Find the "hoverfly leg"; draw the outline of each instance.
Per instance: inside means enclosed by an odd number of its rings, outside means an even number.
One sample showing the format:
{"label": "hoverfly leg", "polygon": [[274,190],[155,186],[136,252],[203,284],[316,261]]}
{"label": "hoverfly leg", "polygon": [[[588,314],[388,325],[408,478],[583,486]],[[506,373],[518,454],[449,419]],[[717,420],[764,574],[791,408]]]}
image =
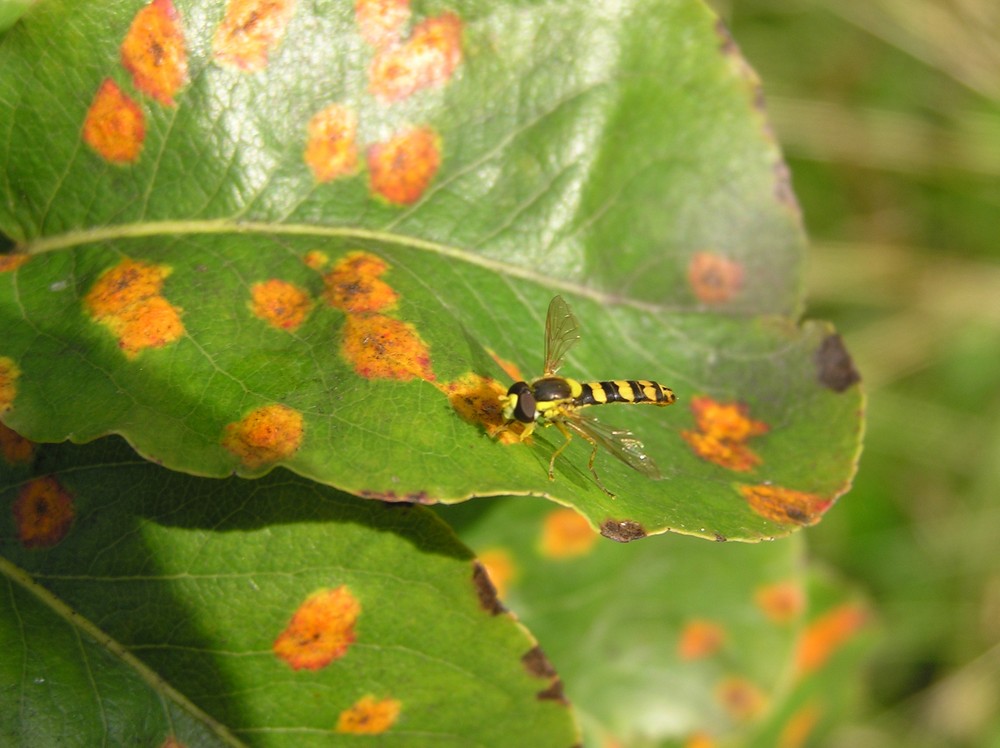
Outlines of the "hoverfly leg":
{"label": "hoverfly leg", "polygon": [[557,458],[562,453],[572,440],[572,435],[560,421],[553,421],[554,423],[565,438],[564,442],[551,456],[549,468],[549,480],[554,480],[554,465]]}

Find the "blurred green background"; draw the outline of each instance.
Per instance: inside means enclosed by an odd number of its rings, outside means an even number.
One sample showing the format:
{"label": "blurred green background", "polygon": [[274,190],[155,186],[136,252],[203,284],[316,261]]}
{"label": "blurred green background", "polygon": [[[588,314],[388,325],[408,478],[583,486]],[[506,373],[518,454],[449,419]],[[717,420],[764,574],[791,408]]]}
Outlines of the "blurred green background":
{"label": "blurred green background", "polygon": [[869,594],[878,613],[880,639],[866,669],[860,716],[833,734],[833,746],[1000,746],[1000,105],[1000,1],[988,0],[715,0],[714,5],[762,80],[773,125],[786,152],[812,242],[807,275],[808,316],[829,319],[839,327],[862,375],[869,398],[866,446],[854,489],[808,535],[812,556],[840,570]]}

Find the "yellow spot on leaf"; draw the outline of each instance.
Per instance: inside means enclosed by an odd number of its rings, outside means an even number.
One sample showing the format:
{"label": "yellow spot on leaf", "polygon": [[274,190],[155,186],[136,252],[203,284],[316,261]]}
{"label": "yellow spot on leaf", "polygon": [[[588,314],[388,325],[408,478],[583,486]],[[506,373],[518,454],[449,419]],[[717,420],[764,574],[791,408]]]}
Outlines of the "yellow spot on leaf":
{"label": "yellow spot on leaf", "polygon": [[699,732],[687,737],[683,745],[683,748],[715,748],[718,744],[711,736],[705,733]]}
{"label": "yellow spot on leaf", "polygon": [[371,379],[388,379],[409,380],[417,378],[432,382],[435,378],[431,367],[429,350],[412,325],[380,314],[349,314],[345,320],[341,350],[342,354],[360,376]]}
{"label": "yellow spot on leaf", "polygon": [[859,630],[868,622],[869,616],[866,610],[856,603],[847,603],[828,611],[808,624],[799,641],[796,661],[798,673],[800,677],[811,673],[820,668],[829,660],[830,656],[856,635]]}
{"label": "yellow spot on leaf", "polygon": [[763,612],[768,619],[777,624],[787,624],[801,616],[805,608],[805,598],[801,586],[791,581],[787,581],[760,587],[754,592],[754,600],[759,609]]}
{"label": "yellow spot on leaf", "polygon": [[17,381],[21,375],[21,371],[14,361],[8,357],[0,356],[0,414],[6,413],[12,406],[17,393]]}
{"label": "yellow spot on leaf", "polygon": [[367,157],[371,188],[376,194],[393,203],[406,205],[416,202],[423,194],[437,172],[441,162],[441,146],[438,134],[428,127],[408,129],[386,142],[373,144],[368,150]]}
{"label": "yellow spot on leaf", "polygon": [[287,627],[279,634],[273,645],[273,653],[294,669],[318,670],[343,656],[355,639],[355,624],[361,612],[360,602],[345,585],[334,589],[326,589],[315,592],[306,599],[294,613]]}
{"label": "yellow spot on leaf", "polygon": [[598,539],[598,535],[583,516],[571,509],[561,508],[548,512],[543,521],[539,550],[542,556],[555,559],[570,558],[585,555],[591,551]]}
{"label": "yellow spot on leaf", "polygon": [[308,316],[312,308],[312,300],[307,292],[292,283],[278,279],[273,279],[255,284],[251,287],[251,309],[255,315],[277,329],[288,330],[296,330]]}
{"label": "yellow spot on leaf", "polygon": [[8,254],[0,254],[0,273],[15,271],[29,260],[31,256],[27,254],[19,253],[12,253]]}
{"label": "yellow spot on leaf", "polygon": [[508,360],[502,358],[491,349],[487,348],[489,354],[498,365],[514,382],[525,381],[525,378],[516,364]]}
{"label": "yellow spot on leaf", "polygon": [[511,583],[517,578],[517,566],[508,549],[498,547],[485,550],[478,555],[479,561],[485,569],[498,597],[503,598],[507,593]]}
{"label": "yellow spot on leaf", "polygon": [[386,104],[406,98],[421,89],[444,86],[451,78],[462,59],[461,39],[462,23],[458,16],[452,13],[445,13],[436,17],[425,19],[414,28],[409,40],[404,43],[384,46],[376,54],[369,70],[369,89],[374,96]]}
{"label": "yellow spot on leaf", "polygon": [[288,458],[300,448],[303,437],[303,421],[301,413],[282,404],[275,404],[255,409],[239,421],[226,426],[222,445],[229,451],[238,457],[243,465],[254,468]]}
{"label": "yellow spot on leaf", "polygon": [[358,119],[357,114],[354,110],[344,105],[334,103],[316,113],[310,120],[307,127],[307,142],[304,158],[318,182],[326,182],[356,173],[359,167],[358,154],[356,139]]}
{"label": "yellow spot on leaf", "polygon": [[181,309],[170,304],[160,293],[164,280],[173,271],[168,267],[126,259],[102,274],[84,298],[85,307],[92,317],[111,331],[127,358],[133,358],[144,349],[162,347],[179,339],[184,332],[184,326],[180,319]]}
{"label": "yellow spot on leaf", "polygon": [[713,621],[701,619],[695,619],[686,623],[680,633],[677,650],[679,659],[688,661],[706,658],[717,653],[724,646],[726,639],[725,630],[721,625]]}
{"label": "yellow spot on leaf", "polygon": [[327,266],[329,262],[329,258],[327,254],[320,250],[311,250],[304,255],[304,264],[311,269],[318,271]]}
{"label": "yellow spot on leaf", "polygon": [[720,304],[728,301],[738,294],[743,285],[743,268],[741,264],[710,252],[696,252],[688,265],[688,280],[697,298],[702,302],[708,304]]}
{"label": "yellow spot on leaf", "polygon": [[772,521],[784,524],[810,525],[816,523],[833,502],[829,499],[818,495],[766,484],[741,485],[738,490],[755,513]]}
{"label": "yellow spot on leaf", "polygon": [[765,433],[769,430],[767,424],[749,418],[747,405],[740,403],[721,403],[705,396],[695,396],[690,403],[698,427],[698,431],[683,431],[681,435],[699,457],[731,470],[743,472],[750,471],[761,463],[761,458],[745,444],[748,439]]}
{"label": "yellow spot on leaf", "polygon": [[124,93],[114,81],[109,78],[103,81],[86,115],[83,126],[83,140],[107,161],[118,164],[131,163],[138,159],[145,137],[145,116],[141,108],[134,100]]}
{"label": "yellow spot on leaf", "polygon": [[136,88],[166,106],[174,106],[173,96],[186,84],[188,74],[186,50],[179,15],[171,0],[154,0],[136,14],[123,42],[120,52],[122,64],[131,74]]}
{"label": "yellow spot on leaf", "polygon": [[340,714],[337,722],[336,731],[340,733],[364,735],[380,734],[391,728],[397,720],[401,710],[401,702],[390,698],[378,700],[373,695],[366,695]]}
{"label": "yellow spot on leaf", "polygon": [[767,700],[764,694],[759,688],[743,677],[732,676],[722,680],[716,688],[716,697],[720,705],[735,721],[748,722],[763,714],[767,704]]}
{"label": "yellow spot on leaf", "polygon": [[402,31],[410,16],[409,0],[357,0],[355,4],[355,14],[360,34],[371,45],[379,48],[389,46],[398,42],[402,35]]}
{"label": "yellow spot on leaf", "polygon": [[216,32],[213,42],[214,59],[221,64],[234,67],[245,72],[257,72],[266,66],[269,53],[278,46],[294,11],[295,0],[228,0],[223,20]]}
{"label": "yellow spot on leaf", "polygon": [[35,443],[25,438],[0,422],[0,454],[6,462],[13,465],[29,463],[33,459],[36,447]]}
{"label": "yellow spot on leaf", "polygon": [[490,436],[499,435],[501,442],[512,443],[518,441],[517,435],[509,431],[500,432],[503,422],[500,398],[507,390],[494,379],[469,372],[462,375],[456,380],[442,384],[439,388],[447,397],[454,410],[467,422],[482,425]]}
{"label": "yellow spot on leaf", "polygon": [[397,303],[398,293],[379,277],[389,269],[388,264],[376,255],[359,251],[349,253],[335,264],[329,273],[324,276],[325,298],[331,306],[352,314],[387,311]]}
{"label": "yellow spot on leaf", "polygon": [[12,507],[17,535],[24,548],[45,548],[54,546],[66,536],[75,518],[74,499],[54,477],[46,476],[31,480],[22,487]]}

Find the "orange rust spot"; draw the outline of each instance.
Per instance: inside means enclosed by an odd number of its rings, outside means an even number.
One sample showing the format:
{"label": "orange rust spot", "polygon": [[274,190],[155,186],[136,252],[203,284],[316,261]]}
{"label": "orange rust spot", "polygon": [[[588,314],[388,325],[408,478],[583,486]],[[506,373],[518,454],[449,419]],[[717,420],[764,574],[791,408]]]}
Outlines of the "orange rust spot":
{"label": "orange rust spot", "polygon": [[349,313],[379,312],[392,308],[398,300],[398,293],[379,277],[389,269],[389,265],[378,256],[365,252],[357,251],[349,253],[335,264],[333,268],[324,277],[325,290],[324,297],[330,305]]}
{"label": "orange rust spot", "polygon": [[366,735],[380,734],[391,728],[397,720],[401,709],[401,701],[389,698],[378,700],[372,695],[366,695],[340,714],[336,727],[336,732],[350,734]]}
{"label": "orange rust spot", "polygon": [[355,640],[355,624],[361,612],[360,602],[345,585],[334,589],[324,589],[313,593],[298,607],[287,626],[276,639],[272,648],[275,654],[295,670],[319,670],[344,655]]}
{"label": "orange rust spot", "polygon": [[467,422],[482,425],[490,436],[498,436],[503,443],[513,443],[518,441],[517,434],[509,430],[501,430],[503,426],[502,409],[499,398],[505,394],[506,390],[501,384],[492,378],[470,372],[462,375],[456,380],[442,384],[438,387],[448,398],[453,409]]}
{"label": "orange rust spot", "polygon": [[445,13],[436,17],[425,19],[414,28],[409,40],[404,43],[381,48],[374,57],[369,72],[369,89],[374,96],[384,103],[389,103],[406,98],[421,89],[443,86],[449,81],[462,59],[461,41],[462,23],[458,16],[452,13]]}
{"label": "orange rust spot", "polygon": [[245,72],[255,72],[265,68],[269,53],[275,49],[282,39],[294,10],[295,0],[228,0],[224,17],[216,32],[213,42],[213,56],[218,63],[234,67]]}
{"label": "orange rust spot", "polygon": [[307,126],[307,142],[304,159],[312,171],[316,180],[322,183],[353,174],[358,171],[359,165],[356,139],[358,119],[357,113],[346,105],[334,103],[328,106],[313,115]]}
{"label": "orange rust spot", "polygon": [[384,143],[377,143],[368,148],[367,157],[371,188],[374,192],[390,202],[398,204],[412,204],[421,197],[439,168],[441,159],[441,149],[440,138],[430,127],[409,129]]}
{"label": "orange rust spot", "polygon": [[163,347],[179,339],[184,332],[184,326],[180,319],[181,309],[172,305],[160,295],[164,280],[173,270],[167,267],[126,259],[102,274],[84,298],[84,305],[93,318],[111,331],[127,358],[133,358],[144,349]]}
{"label": "orange rust spot", "polygon": [[273,279],[255,284],[251,287],[251,308],[254,314],[275,328],[286,330],[296,330],[311,312],[312,300],[308,293],[292,283],[278,279]]}
{"label": "orange rust spot", "polygon": [[303,261],[306,266],[313,270],[319,271],[329,263],[329,258],[327,254],[320,250],[311,250],[305,254]]}
{"label": "orange rust spot", "polygon": [[715,748],[717,745],[716,741],[706,733],[695,733],[687,738],[683,744],[683,748]]}
{"label": "orange rust spot", "polygon": [[726,639],[725,630],[721,625],[713,621],[701,619],[693,619],[685,624],[680,633],[677,650],[680,659],[688,661],[706,658],[718,652],[724,646]]}
{"label": "orange rust spot", "polygon": [[0,422],[0,453],[6,462],[13,465],[29,463],[33,459],[36,447],[35,443],[25,438]]}
{"label": "orange rust spot", "polygon": [[551,510],[544,518],[539,546],[539,552],[545,557],[557,559],[576,557],[590,553],[599,537],[584,517],[574,510],[566,508]]}
{"label": "orange rust spot", "polygon": [[255,409],[238,421],[227,425],[222,442],[222,446],[238,457],[243,465],[254,468],[288,458],[300,448],[304,432],[302,414],[282,404],[274,404]]}
{"label": "orange rust spot", "polygon": [[0,273],[15,271],[30,259],[30,255],[19,253],[11,253],[9,254],[0,254]]}
{"label": "orange rust spot", "polygon": [[435,377],[431,368],[429,349],[412,325],[380,314],[347,315],[344,326],[341,353],[351,364],[359,375],[371,379],[387,379],[410,380],[416,378],[433,381]]}
{"label": "orange rust spot", "polygon": [[136,161],[141,151],[145,136],[145,116],[143,110],[132,98],[125,94],[113,80],[106,78],[102,83],[85,117],[82,136],[84,141],[107,161],[118,164],[130,163]]}
{"label": "orange rust spot", "polygon": [[509,551],[503,548],[492,548],[483,551],[478,556],[480,563],[485,569],[489,578],[495,589],[497,596],[503,598],[507,593],[511,583],[515,580],[518,574],[517,566]]}
{"label": "orange rust spot", "polygon": [[787,624],[797,619],[805,610],[805,598],[801,586],[791,581],[787,581],[760,587],[754,592],[754,602],[770,621],[777,624]]}
{"label": "orange rust spot", "polygon": [[131,74],[136,88],[166,106],[175,105],[173,97],[187,83],[188,75],[186,50],[179,15],[171,0],[154,0],[136,14],[122,44],[120,52],[122,64]]}
{"label": "orange rust spot", "polygon": [[767,704],[766,696],[759,688],[746,679],[738,676],[732,676],[724,679],[718,684],[715,691],[717,700],[723,708],[734,720],[742,722],[750,721],[763,713]]}
{"label": "orange rust spot", "polygon": [[46,476],[31,480],[22,487],[12,507],[17,536],[24,548],[47,548],[58,544],[67,534],[75,518],[74,498],[54,477]]}
{"label": "orange rust spot", "polygon": [[7,412],[12,406],[17,393],[17,381],[21,375],[21,371],[14,361],[8,357],[4,356],[0,356],[0,414]]}
{"label": "orange rust spot", "polygon": [[770,429],[766,423],[749,419],[747,405],[740,403],[720,403],[707,396],[697,396],[692,399],[690,407],[696,419],[697,431],[683,431],[681,435],[699,457],[731,470],[743,472],[750,471],[761,463],[761,458],[744,443],[750,438],[766,433]]}
{"label": "orange rust spot", "polygon": [[403,28],[410,18],[409,0],[358,0],[355,4],[355,14],[360,34],[371,45],[377,47],[385,47],[398,42],[401,37]]}
{"label": "orange rust spot", "polygon": [[823,712],[816,703],[809,703],[798,709],[791,715],[779,734],[777,748],[799,748],[809,743],[809,739],[813,733]]}
{"label": "orange rust spot", "polygon": [[784,524],[792,523],[802,525],[815,524],[832,503],[830,499],[814,494],[767,484],[741,485],[739,491],[754,512],[772,521]]}
{"label": "orange rust spot", "polygon": [[855,635],[869,620],[868,612],[857,603],[847,603],[830,610],[809,623],[805,629],[799,641],[796,662],[797,671],[800,677],[811,673],[822,667],[834,653]]}
{"label": "orange rust spot", "polygon": [[697,252],[692,257],[688,266],[688,281],[698,299],[705,304],[717,304],[729,301],[741,290],[743,282],[743,265],[712,252]]}
{"label": "orange rust spot", "polygon": [[510,361],[502,358],[491,349],[487,348],[487,352],[504,372],[515,382],[525,381],[525,378],[517,365]]}

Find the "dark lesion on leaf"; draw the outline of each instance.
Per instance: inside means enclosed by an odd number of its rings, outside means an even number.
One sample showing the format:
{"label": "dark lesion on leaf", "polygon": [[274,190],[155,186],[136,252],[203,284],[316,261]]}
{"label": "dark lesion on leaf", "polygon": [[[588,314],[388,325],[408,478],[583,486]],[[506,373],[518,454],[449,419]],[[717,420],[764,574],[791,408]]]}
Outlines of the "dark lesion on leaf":
{"label": "dark lesion on leaf", "polygon": [[535,677],[544,678],[552,678],[557,676],[556,670],[541,648],[537,645],[522,656],[521,660],[529,674]]}
{"label": "dark lesion on leaf", "polygon": [[819,381],[824,386],[838,393],[843,392],[860,381],[861,377],[855,368],[852,360],[844,345],[842,338],[837,334],[832,334],[824,338],[814,357]]}
{"label": "dark lesion on leaf", "polygon": [[714,540],[717,542],[727,542],[728,538],[723,534],[717,531],[714,534]]}
{"label": "dark lesion on leaf", "polygon": [[646,537],[647,533],[642,525],[636,521],[608,519],[601,526],[601,534],[605,537],[618,542],[629,542]]}
{"label": "dark lesion on leaf", "polygon": [[498,615],[506,610],[498,598],[496,590],[485,569],[477,560],[473,564],[473,573],[472,578],[479,602],[480,606],[492,615]]}
{"label": "dark lesion on leaf", "polygon": [[569,704],[568,700],[565,695],[562,681],[557,678],[546,688],[536,693],[536,697],[542,701],[556,701],[563,704]]}

